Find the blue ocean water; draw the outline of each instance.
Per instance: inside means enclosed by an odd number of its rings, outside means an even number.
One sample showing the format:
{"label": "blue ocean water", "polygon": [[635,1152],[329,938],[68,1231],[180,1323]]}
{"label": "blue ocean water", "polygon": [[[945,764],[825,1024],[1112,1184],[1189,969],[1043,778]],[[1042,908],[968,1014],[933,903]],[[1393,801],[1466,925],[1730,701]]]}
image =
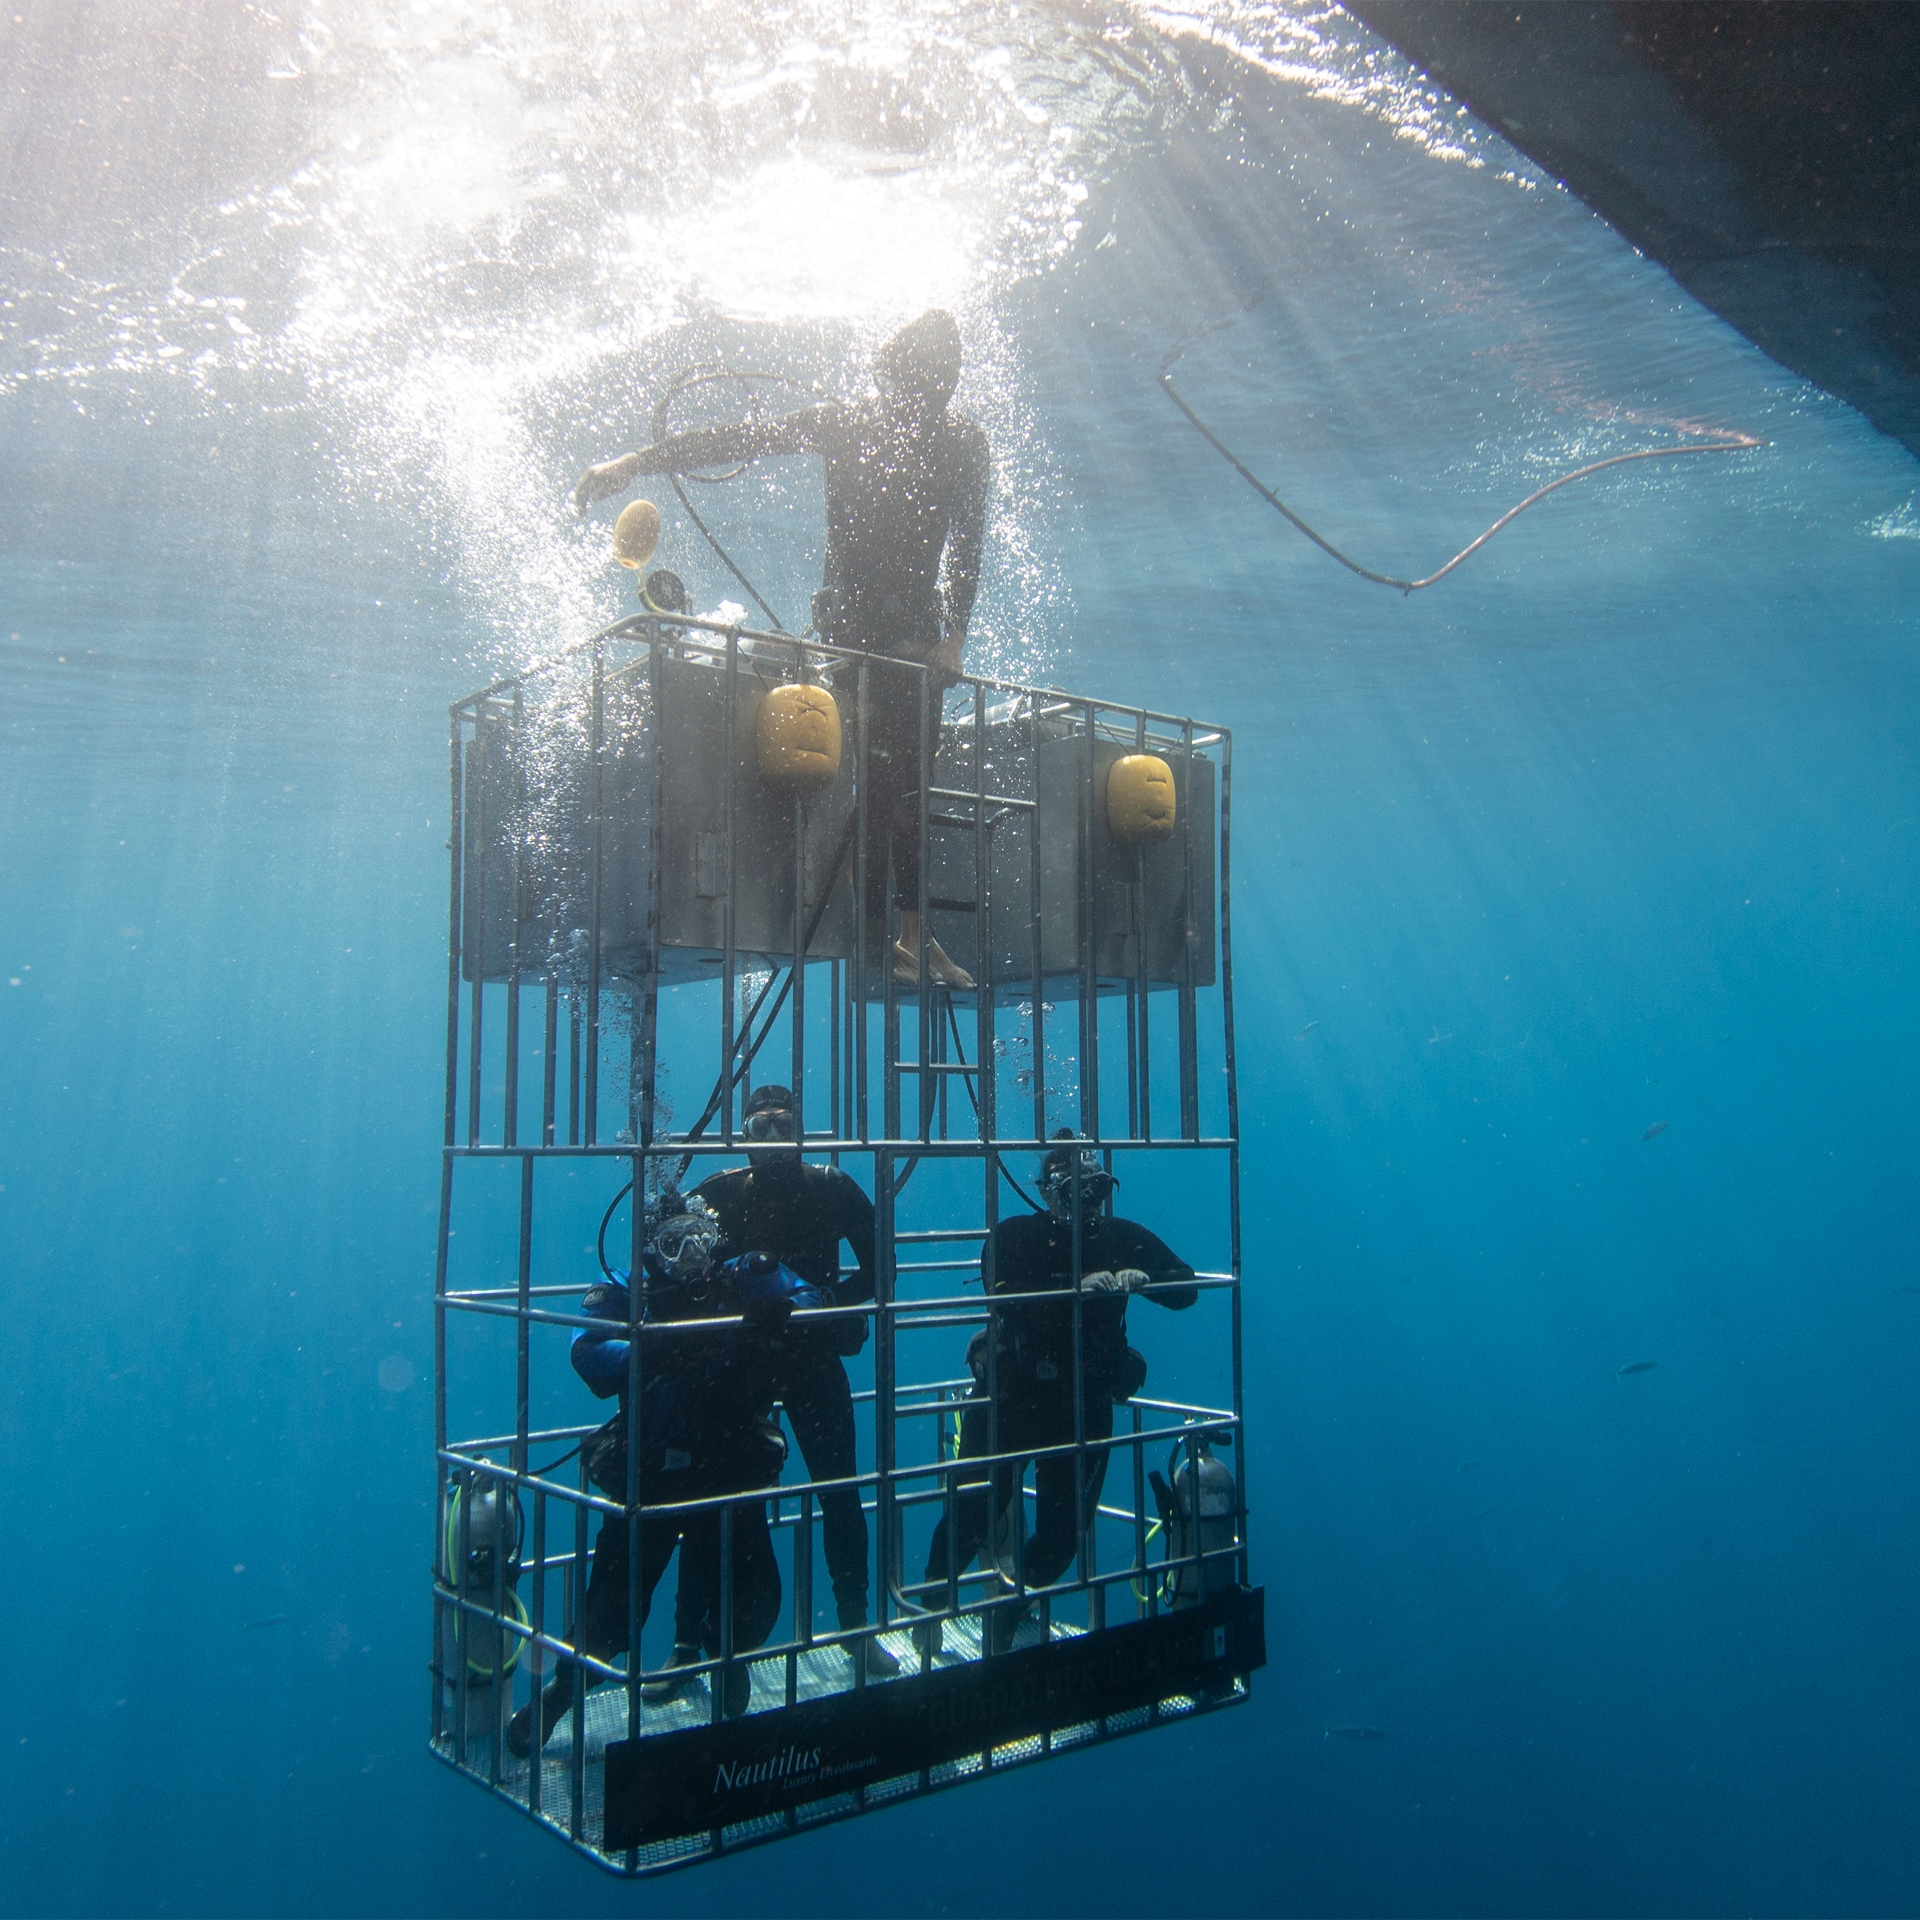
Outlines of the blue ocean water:
{"label": "blue ocean water", "polygon": [[[417,4],[133,22],[97,42],[47,7],[14,16],[0,402],[6,737],[0,1233],[9,1366],[0,1404],[15,1630],[1,1752],[8,1913],[959,1912],[1911,1912],[1920,1900],[1915,1592],[1920,1276],[1913,1221],[1920,478],[1908,453],[1750,347],[1342,15],[1300,6],[1080,16],[1022,8],[501,9]],[[1272,1659],[1248,1709],[839,1827],[641,1890],[616,1885],[427,1755],[432,1268],[444,1035],[447,701],[611,618],[622,581],[565,496],[583,465],[640,441],[661,386],[689,361],[744,357],[846,393],[889,327],[934,300],[960,313],[999,492],[971,663],[1233,725],[1251,1526]],[[1383,572],[1426,572],[1554,473],[1707,426],[1759,435],[1763,450],[1619,468],[1550,497],[1437,588],[1409,598],[1355,580],[1279,522],[1156,390],[1162,356],[1191,333],[1176,379],[1241,457],[1337,543]],[[755,581],[794,619],[818,573],[817,482],[796,462],[742,478],[715,508]],[[671,508],[666,548],[705,606],[739,591]]]}

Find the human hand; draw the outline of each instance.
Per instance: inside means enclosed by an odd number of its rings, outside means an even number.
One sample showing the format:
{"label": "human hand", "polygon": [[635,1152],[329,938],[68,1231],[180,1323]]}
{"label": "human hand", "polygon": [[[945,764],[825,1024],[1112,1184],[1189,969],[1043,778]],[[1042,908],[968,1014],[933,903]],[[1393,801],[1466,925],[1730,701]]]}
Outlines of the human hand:
{"label": "human hand", "polygon": [[931,655],[930,664],[940,673],[958,678],[963,674],[963,641],[958,633],[948,633]]}
{"label": "human hand", "polygon": [[577,512],[583,514],[590,503],[623,491],[631,484],[638,470],[640,458],[634,452],[615,460],[591,467],[579,482],[574,492],[574,501]]}
{"label": "human hand", "polygon": [[1129,1293],[1135,1293],[1150,1285],[1150,1276],[1145,1270],[1128,1268],[1118,1270],[1114,1277],[1121,1288]]}
{"label": "human hand", "polygon": [[1103,1293],[1125,1291],[1121,1277],[1108,1269],[1084,1274],[1081,1284],[1083,1291]]}

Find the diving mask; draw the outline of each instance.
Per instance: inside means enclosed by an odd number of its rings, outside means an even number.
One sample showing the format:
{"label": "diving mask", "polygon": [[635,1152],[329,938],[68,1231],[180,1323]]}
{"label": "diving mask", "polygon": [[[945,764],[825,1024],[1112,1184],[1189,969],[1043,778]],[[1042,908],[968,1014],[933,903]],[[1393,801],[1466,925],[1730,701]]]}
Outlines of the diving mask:
{"label": "diving mask", "polygon": [[709,1269],[712,1253],[723,1237],[720,1222],[704,1201],[694,1198],[687,1203],[687,1211],[662,1222],[653,1235],[652,1250],[661,1265],[672,1278],[684,1281],[704,1276]]}
{"label": "diving mask", "polygon": [[1064,1216],[1072,1212],[1074,1190],[1077,1183],[1082,1210],[1090,1212],[1103,1205],[1117,1182],[1106,1167],[1099,1152],[1091,1146],[1083,1145],[1076,1148],[1060,1148],[1049,1154],[1044,1164],[1039,1184],[1041,1193],[1050,1208]]}

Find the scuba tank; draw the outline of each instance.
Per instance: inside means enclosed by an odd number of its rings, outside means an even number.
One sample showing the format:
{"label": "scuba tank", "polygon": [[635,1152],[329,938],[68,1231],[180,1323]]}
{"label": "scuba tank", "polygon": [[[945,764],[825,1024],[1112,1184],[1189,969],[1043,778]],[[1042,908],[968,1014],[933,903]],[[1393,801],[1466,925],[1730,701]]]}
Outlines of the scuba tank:
{"label": "scuba tank", "polygon": [[[525,1628],[531,1621],[515,1589],[520,1575],[520,1548],[523,1529],[520,1499],[507,1483],[491,1476],[473,1475],[454,1485],[448,1496],[441,1579],[443,1584],[474,1605],[493,1612],[497,1565],[502,1615]],[[498,1626],[454,1606],[444,1608],[444,1671],[452,1678],[464,1658],[469,1685],[491,1685],[502,1662],[504,1636],[504,1672],[510,1676],[516,1670],[525,1643],[518,1634],[502,1635]]]}
{"label": "scuba tank", "polygon": [[1168,1461],[1168,1481],[1155,1472],[1150,1477],[1165,1527],[1169,1563],[1176,1563],[1197,1552],[1204,1556],[1204,1564],[1170,1565],[1166,1577],[1167,1603],[1174,1608],[1198,1604],[1203,1597],[1236,1584],[1238,1490],[1233,1474],[1211,1449],[1231,1443],[1231,1432],[1221,1431],[1176,1442]]}

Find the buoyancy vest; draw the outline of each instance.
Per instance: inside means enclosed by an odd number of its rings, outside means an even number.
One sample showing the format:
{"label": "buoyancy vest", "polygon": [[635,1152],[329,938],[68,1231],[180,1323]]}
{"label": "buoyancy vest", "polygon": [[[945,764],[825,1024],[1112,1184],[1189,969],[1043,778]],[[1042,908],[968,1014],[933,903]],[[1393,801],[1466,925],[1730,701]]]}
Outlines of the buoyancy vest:
{"label": "buoyancy vest", "polygon": [[[773,1396],[772,1367],[787,1336],[787,1321],[794,1309],[832,1305],[831,1295],[765,1254],[747,1254],[719,1271],[715,1293],[702,1302],[677,1296],[671,1316],[646,1314],[639,1416],[642,1484],[658,1498],[694,1497],[693,1481],[717,1483],[707,1490],[764,1485],[777,1478],[784,1462],[784,1442],[768,1417]],[[591,1482],[611,1498],[625,1499],[628,1414],[622,1390],[622,1409],[588,1441],[584,1453]],[[602,1285],[589,1291],[583,1304],[587,1313],[625,1311],[626,1288]],[[741,1323],[722,1328],[692,1326],[676,1333],[675,1321],[735,1314]],[[671,1488],[672,1476],[692,1475],[684,1494]],[[648,1309],[667,1296],[649,1290]]]}

